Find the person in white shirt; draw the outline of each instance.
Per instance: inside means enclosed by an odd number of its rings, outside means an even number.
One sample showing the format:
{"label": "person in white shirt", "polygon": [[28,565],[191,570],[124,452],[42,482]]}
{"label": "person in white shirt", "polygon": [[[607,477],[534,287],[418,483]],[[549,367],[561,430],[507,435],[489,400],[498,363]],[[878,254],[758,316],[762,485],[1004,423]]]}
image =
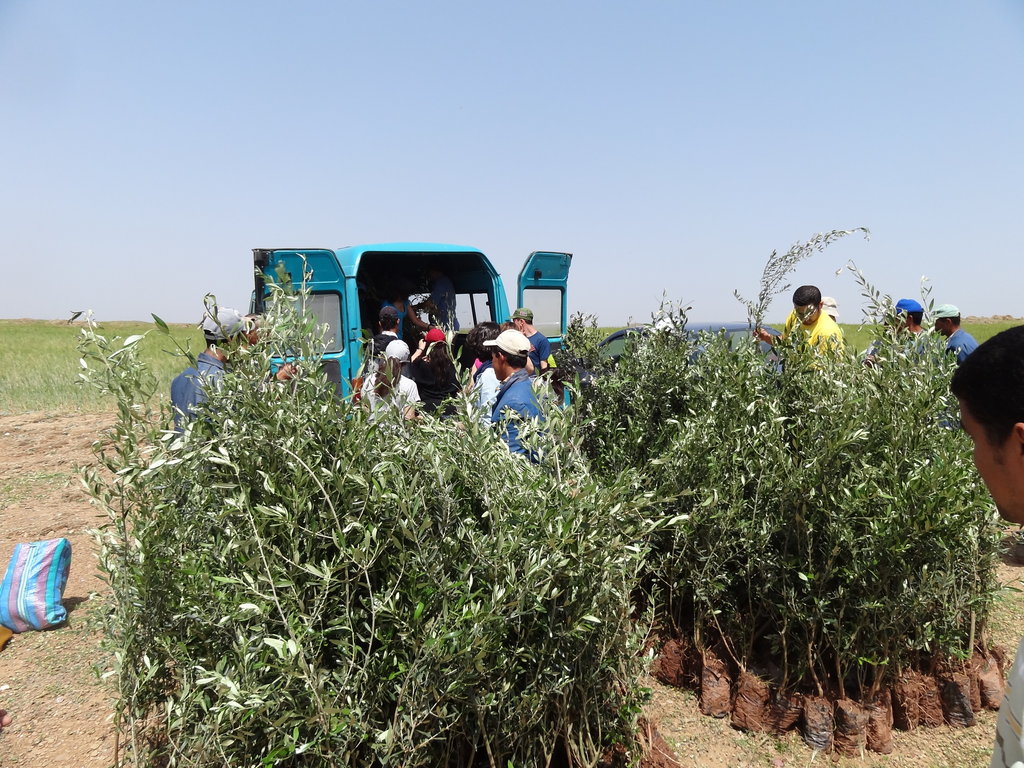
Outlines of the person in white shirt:
{"label": "person in white shirt", "polygon": [[410,360],[409,346],[403,341],[395,339],[386,346],[383,364],[371,375],[365,378],[361,391],[361,399],[368,405],[372,418],[379,414],[381,409],[391,407],[401,409],[404,417],[408,419],[416,418],[416,409],[420,401],[418,389],[415,382],[402,374],[403,365]]}

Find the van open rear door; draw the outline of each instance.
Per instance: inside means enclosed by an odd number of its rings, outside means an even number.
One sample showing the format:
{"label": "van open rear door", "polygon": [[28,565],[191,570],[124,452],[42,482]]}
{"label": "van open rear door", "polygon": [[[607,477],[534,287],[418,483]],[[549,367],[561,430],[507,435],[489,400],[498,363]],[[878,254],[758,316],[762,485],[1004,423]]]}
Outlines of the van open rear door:
{"label": "van open rear door", "polygon": [[[349,287],[334,251],[329,249],[279,249],[253,249],[254,263],[257,270],[253,306],[254,311],[262,313],[268,282],[279,282],[282,276],[298,289],[304,282],[309,292],[303,310],[315,317],[317,324],[324,329],[324,352],[321,364],[328,377],[335,385],[340,396],[347,390],[350,367],[358,367],[360,349],[351,343],[351,338],[358,338],[359,328],[351,329],[346,326],[346,308],[351,299],[347,294]],[[277,356],[283,360],[288,358],[289,350],[279,350]]]}
{"label": "van open rear door", "polygon": [[551,341],[553,349],[559,348],[568,323],[566,288],[572,253],[536,251],[530,254],[519,273],[517,289],[517,307],[527,307],[534,312],[533,325]]}

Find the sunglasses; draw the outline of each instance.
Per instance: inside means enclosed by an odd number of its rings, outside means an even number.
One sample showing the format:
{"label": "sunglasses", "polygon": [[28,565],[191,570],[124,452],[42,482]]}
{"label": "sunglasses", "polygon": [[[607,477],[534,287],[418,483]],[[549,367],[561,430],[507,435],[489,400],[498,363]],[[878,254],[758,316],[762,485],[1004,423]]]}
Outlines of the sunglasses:
{"label": "sunglasses", "polygon": [[811,304],[813,305],[797,306],[794,309],[796,314],[801,320],[805,320],[812,316],[819,308],[819,306],[815,304]]}

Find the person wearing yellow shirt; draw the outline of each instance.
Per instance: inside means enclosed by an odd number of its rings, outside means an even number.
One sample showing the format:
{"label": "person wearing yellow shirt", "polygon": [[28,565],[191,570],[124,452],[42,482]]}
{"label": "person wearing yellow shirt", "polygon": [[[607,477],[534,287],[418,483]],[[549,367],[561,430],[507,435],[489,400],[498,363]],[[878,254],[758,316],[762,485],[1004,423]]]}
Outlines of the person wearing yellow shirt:
{"label": "person wearing yellow shirt", "polygon": [[[806,285],[798,288],[793,295],[794,308],[787,318],[781,338],[786,339],[793,333],[797,333],[809,343],[821,350],[843,351],[844,345],[843,332],[836,322],[824,311],[821,293],[816,286]],[[758,338],[771,344],[776,339],[761,327],[755,331]]]}

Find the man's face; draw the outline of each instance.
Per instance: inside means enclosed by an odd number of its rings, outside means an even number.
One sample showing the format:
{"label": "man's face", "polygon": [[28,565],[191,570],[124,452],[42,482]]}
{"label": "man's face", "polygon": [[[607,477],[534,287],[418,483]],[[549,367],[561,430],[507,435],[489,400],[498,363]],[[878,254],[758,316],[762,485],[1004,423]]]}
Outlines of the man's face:
{"label": "man's face", "polygon": [[953,330],[952,325],[952,320],[949,318],[936,318],[934,324],[934,329],[943,336],[948,337],[952,334]]}
{"label": "man's face", "polygon": [[818,317],[821,310],[821,302],[807,305],[795,305],[794,310],[803,325],[812,325]]}
{"label": "man's face", "polygon": [[503,381],[511,374],[511,368],[508,364],[503,354],[496,348],[492,348],[492,366],[496,377],[499,381]]}
{"label": "man's face", "polygon": [[515,329],[521,332],[525,333],[526,321],[522,318],[513,318],[513,324]]}
{"label": "man's face", "polygon": [[975,464],[993,499],[1002,517],[1012,522],[1024,524],[1024,424],[1018,423],[1004,443],[1000,445],[992,444],[981,425],[976,421],[966,404],[961,400],[960,405],[963,428],[970,437],[974,446],[973,456]]}

